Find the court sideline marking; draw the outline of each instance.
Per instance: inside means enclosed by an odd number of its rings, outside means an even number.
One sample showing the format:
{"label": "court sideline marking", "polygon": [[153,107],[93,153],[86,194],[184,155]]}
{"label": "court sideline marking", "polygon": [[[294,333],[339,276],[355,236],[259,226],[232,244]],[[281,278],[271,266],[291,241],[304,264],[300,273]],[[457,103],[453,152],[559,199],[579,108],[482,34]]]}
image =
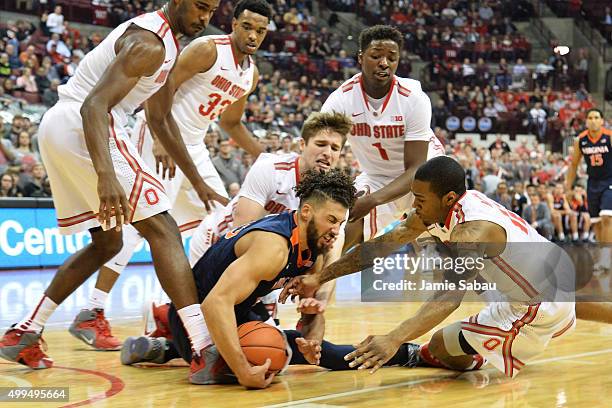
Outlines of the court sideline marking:
{"label": "court sideline marking", "polygon": [[[329,394],[321,396],[290,401],[282,403],[264,406],[263,408],[276,408],[285,407],[302,404],[357,395],[389,389],[420,384],[420,383],[429,382],[433,380],[442,379],[446,377],[452,377],[456,376],[456,372],[452,375],[446,376],[406,381],[398,383],[375,387]],[[602,350],[582,353],[532,361],[527,364],[530,365],[534,365],[557,361],[567,360],[582,357],[586,357],[609,353],[612,353],[612,348]]]}

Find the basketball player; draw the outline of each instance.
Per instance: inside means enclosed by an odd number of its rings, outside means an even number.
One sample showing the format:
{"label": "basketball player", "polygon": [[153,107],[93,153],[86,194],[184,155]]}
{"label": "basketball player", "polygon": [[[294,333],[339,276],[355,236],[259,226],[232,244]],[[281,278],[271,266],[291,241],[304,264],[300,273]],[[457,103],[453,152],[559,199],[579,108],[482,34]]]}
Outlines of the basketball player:
{"label": "basketball player", "polygon": [[586,120],[586,130],[579,134],[578,138],[575,140],[571,165],[568,172],[565,185],[567,193],[571,191],[576,178],[577,168],[584,156],[586,162],[588,178],[587,187],[587,196],[588,208],[597,241],[603,245],[600,252],[600,259],[597,267],[603,269],[610,269],[611,263],[610,245],[612,242],[612,131],[603,127],[603,113],[598,109],[593,108],[587,111]]}
{"label": "basketball player", "polygon": [[409,197],[404,197],[410,192],[413,177],[417,168],[429,158],[444,154],[444,149],[431,130],[431,104],[427,95],[422,91],[420,81],[396,76],[403,40],[402,34],[394,27],[378,25],[366,29],[360,34],[358,59],[363,71],[355,75],[329,96],[321,110],[341,112],[352,118],[354,125],[348,140],[363,172],[356,178],[356,187],[361,195],[351,213],[346,230],[345,249],[351,248],[356,243],[373,238],[377,232],[396,219],[398,212],[410,207]]}
{"label": "basketball player", "polygon": [[[150,243],[153,260],[162,286],[173,301],[189,335],[191,346],[198,358],[205,346],[204,321],[197,299],[197,293],[175,221],[168,213],[170,203],[161,185],[137,153],[126,132],[127,116],[163,86],[179,52],[175,34],[194,35],[205,27],[218,5],[218,0],[173,0],[158,11],[141,15],[118,26],[94,50],[87,54],[68,83],[59,88],[59,102],[45,114],[40,126],[39,141],[42,155],[52,186],[60,230],[64,235],[90,229],[92,242],[72,256],[61,266],[34,310],[7,332],[0,342],[0,356],[36,369],[49,368],[54,363],[40,348],[41,334],[46,321],[60,303],[82,284],[93,272],[118,253],[122,245],[121,224],[133,223],[136,228]],[[200,177],[181,140],[160,135],[160,141],[182,169],[204,202],[221,198]],[[196,377],[203,367],[195,362],[190,374]]]}
{"label": "basketball player", "polygon": [[[229,231],[207,251],[192,268],[207,325],[207,347],[204,352],[204,360],[199,362],[203,367],[198,378],[199,384],[211,384],[222,382],[227,370],[221,369],[220,355],[243,386],[255,388],[266,388],[270,383],[274,375],[265,376],[271,361],[259,367],[251,367],[241,350],[236,330],[237,325],[253,319],[251,310],[257,299],[278,288],[288,279],[303,273],[321,262],[321,258],[332,246],[340,231],[340,227],[355,199],[355,189],[350,178],[339,170],[335,169],[323,173],[314,171],[306,173],[297,188],[296,195],[300,200],[299,210],[269,216]],[[168,322],[172,336],[172,344],[180,356],[193,365],[193,354],[183,326],[178,318],[175,305],[171,305],[168,316]],[[131,348],[132,341],[126,343],[123,363],[129,363],[136,359],[125,354],[140,353]]]}
{"label": "basketball player", "polygon": [[[147,122],[144,113],[140,114],[132,135],[132,141],[142,152],[145,162],[156,169],[162,164],[162,177],[168,174],[170,180],[164,185],[172,207],[171,214],[176,221],[183,236],[188,237],[207,214],[207,210],[189,181],[180,170],[176,171],[172,160],[168,158],[158,141],[152,138],[149,126],[159,138],[182,138],[192,159],[205,182],[220,196],[227,197],[224,185],[211,160],[203,139],[210,125],[219,117],[219,124],[238,144],[255,157],[262,151],[259,145],[241,121],[248,96],[256,87],[258,80],[258,71],[251,57],[258,49],[266,35],[272,9],[265,0],[242,0],[235,6],[232,34],[200,37],[189,44],[182,52],[164,87],[146,102]],[[77,338],[98,350],[118,350],[122,344],[110,331],[110,325],[103,315],[104,304],[113,285],[131,258],[136,247],[144,238],[136,231],[127,227],[123,237],[124,244],[121,252],[101,268],[87,309],[80,310],[69,330]]]}
{"label": "basketball player", "polygon": [[[437,157],[423,164],[416,173],[413,186],[415,215],[422,221],[422,228],[403,235],[402,242],[409,242],[418,234],[425,231],[450,246],[456,258],[476,260],[462,274],[450,269],[445,275],[446,281],[454,283],[456,287],[437,290],[415,315],[384,336],[370,336],[357,346],[357,350],[346,356],[347,360],[354,359],[351,365],[375,371],[393,356],[400,345],[427,333],[459,307],[466,291],[461,282],[472,283],[477,279],[495,283],[498,291],[504,294],[506,301],[491,303],[479,313],[461,322],[457,322],[436,332],[428,344],[408,349],[415,355],[410,366],[423,365],[442,367],[463,371],[477,369],[487,360],[509,377],[514,377],[525,364],[543,351],[551,340],[571,330],[576,322],[572,294],[563,292],[563,287],[553,288],[549,285],[550,269],[557,273],[571,272],[571,262],[561,249],[538,234],[526,221],[475,190],[466,191],[464,169],[454,160],[447,157]],[[331,276],[340,276],[363,267],[363,264],[345,269],[348,265],[345,261],[352,253],[309,280],[323,282]],[[531,251],[537,251],[538,257],[528,256]],[[478,258],[483,266],[475,268]],[[303,285],[306,278],[296,281]],[[370,265],[369,258],[363,260]]]}

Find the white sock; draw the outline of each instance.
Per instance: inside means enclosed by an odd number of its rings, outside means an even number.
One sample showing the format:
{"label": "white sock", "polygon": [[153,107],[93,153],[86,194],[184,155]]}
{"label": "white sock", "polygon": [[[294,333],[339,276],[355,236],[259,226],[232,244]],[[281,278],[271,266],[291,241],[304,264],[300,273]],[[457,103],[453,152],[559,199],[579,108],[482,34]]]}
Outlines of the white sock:
{"label": "white sock", "polygon": [[572,232],[572,238],[573,240],[577,240],[579,239],[579,235],[578,232],[574,232],[573,234]]}
{"label": "white sock", "polygon": [[89,301],[88,309],[104,309],[105,305],[108,295],[108,293],[101,290],[97,288],[94,288],[91,294]]}
{"label": "white sock", "polygon": [[610,247],[606,245],[607,246],[603,246],[600,250],[600,257],[598,263],[600,265],[605,269],[609,269],[611,265],[611,254]]}
{"label": "white sock", "polygon": [[190,339],[194,352],[199,354],[201,350],[213,343],[207,327],[199,304],[194,304],[185,307],[177,311]]}
{"label": "white sock", "polygon": [[584,240],[585,240],[589,239],[590,235],[588,231],[584,232],[583,231],[582,238]]}
{"label": "white sock", "polygon": [[558,235],[560,241],[564,241],[565,239],[565,234],[562,232],[561,231]]}
{"label": "white sock", "polygon": [[43,295],[32,313],[27,315],[24,319],[17,324],[16,328],[24,330],[32,330],[38,332],[42,331],[46,322],[53,312],[54,312],[58,305],[45,295]]}

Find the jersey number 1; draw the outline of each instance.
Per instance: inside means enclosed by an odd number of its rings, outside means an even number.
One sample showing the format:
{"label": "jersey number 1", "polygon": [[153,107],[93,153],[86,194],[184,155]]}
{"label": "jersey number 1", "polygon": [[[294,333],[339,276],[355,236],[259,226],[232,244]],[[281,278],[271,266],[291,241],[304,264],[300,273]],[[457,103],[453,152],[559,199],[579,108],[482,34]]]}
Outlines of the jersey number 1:
{"label": "jersey number 1", "polygon": [[389,159],[388,155],[385,149],[383,148],[381,143],[379,142],[375,143],[373,143],[372,146],[378,149],[379,152],[382,159],[388,161]]}

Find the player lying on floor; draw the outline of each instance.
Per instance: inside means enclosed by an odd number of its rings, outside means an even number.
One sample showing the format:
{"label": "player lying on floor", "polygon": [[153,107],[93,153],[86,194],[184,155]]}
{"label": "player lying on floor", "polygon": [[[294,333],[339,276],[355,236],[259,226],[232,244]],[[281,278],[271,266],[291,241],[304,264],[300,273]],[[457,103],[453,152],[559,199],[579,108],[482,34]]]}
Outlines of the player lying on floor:
{"label": "player lying on floor", "polygon": [[[321,265],[324,254],[330,250],[338,235],[347,213],[354,203],[355,189],[352,180],[340,170],[335,169],[324,173],[314,171],[306,173],[296,188],[296,196],[301,200],[298,210],[269,216],[236,228],[228,232],[208,250],[192,268],[201,305],[206,321],[205,335],[207,346],[201,355],[192,354],[190,341],[172,303],[169,308],[168,321],[174,346],[178,354],[192,365],[190,381],[197,384],[207,384],[224,382],[223,377],[231,371],[242,385],[253,388],[266,388],[272,380],[275,374],[268,374],[269,362],[261,366],[251,366],[242,351],[236,330],[237,324],[249,321],[250,312],[257,299],[282,286],[286,280],[305,273],[316,265]],[[307,340],[322,341],[322,330],[313,330]],[[218,371],[222,358],[227,364],[227,369]],[[313,327],[322,322],[322,315],[317,315]]]}
{"label": "player lying on floor", "polygon": [[[313,335],[312,330],[320,330],[320,326],[314,321],[323,318],[312,314],[302,314],[302,330],[283,330],[284,335],[291,350],[291,358],[287,365],[313,364],[335,371],[354,369],[344,357],[356,349],[350,345],[336,345],[325,340],[319,341],[310,337],[318,337],[318,333]],[[121,355],[122,363],[128,365],[144,362],[162,364],[174,359],[182,357],[173,342],[172,334],[168,327],[168,318],[169,304],[157,307],[155,312],[156,326],[157,337],[142,336],[138,337],[128,337],[123,344]],[[417,345],[406,343],[401,346],[392,358],[384,366],[409,366],[414,363],[409,359],[415,358],[415,352],[409,348],[418,348]],[[259,302],[247,313],[246,321],[267,321],[270,315],[263,304]],[[217,376],[210,384],[219,383],[237,383],[237,377],[231,374],[226,370],[224,375]],[[317,301],[313,299],[303,299],[314,302],[307,307],[313,312],[316,308]]]}
{"label": "player lying on floor", "polygon": [[465,191],[465,171],[456,161],[448,157],[437,157],[423,164],[416,173],[413,190],[415,196],[414,211],[395,229],[365,245],[361,245],[330,266],[307,276],[294,279],[285,288],[281,296],[281,301],[289,295],[310,293],[326,281],[361,270],[372,265],[375,258],[388,255],[393,249],[412,241],[425,230],[449,246],[455,258],[474,259],[462,274],[451,268],[445,276],[446,281],[457,285],[455,290],[449,287],[435,291],[426,303],[410,318],[386,335],[370,336],[358,345],[357,349],[346,356],[354,367],[369,368],[373,372],[388,362],[401,345],[425,334],[438,325],[460,306],[467,288],[460,283],[472,283],[477,279],[495,283],[507,301],[491,303],[478,314],[462,321],[456,322],[437,331],[428,343],[418,348],[407,348],[413,354],[411,367],[423,363],[458,370],[476,369],[482,365],[485,358],[508,377],[514,377],[525,364],[543,351],[553,339],[571,330],[575,324],[575,304],[573,298],[572,262],[563,250],[541,236],[523,219],[476,191]]}

